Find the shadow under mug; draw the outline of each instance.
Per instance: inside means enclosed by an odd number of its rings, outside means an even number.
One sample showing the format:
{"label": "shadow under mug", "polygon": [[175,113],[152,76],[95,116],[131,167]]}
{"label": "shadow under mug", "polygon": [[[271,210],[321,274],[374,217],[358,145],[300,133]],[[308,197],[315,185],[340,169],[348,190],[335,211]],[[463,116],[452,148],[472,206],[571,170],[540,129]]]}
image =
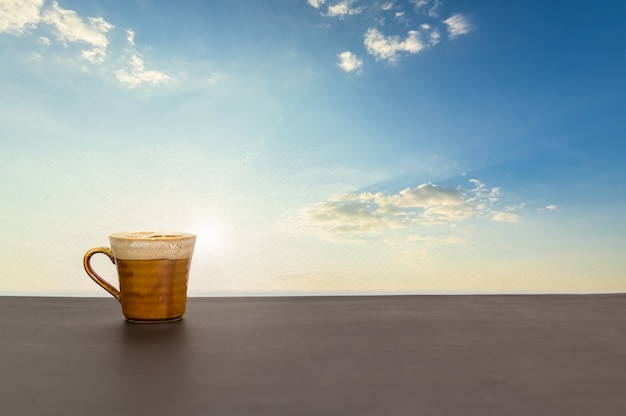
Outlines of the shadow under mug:
{"label": "shadow under mug", "polygon": [[[124,317],[130,322],[169,322],[181,319],[186,310],[187,290],[190,266],[196,238],[195,234],[183,232],[150,232],[127,232],[113,233],[109,235],[110,247],[96,247],[87,251],[83,260],[85,270],[92,279],[120,302]],[[105,254],[116,265],[119,281],[119,290],[96,273],[91,266],[91,257],[97,253]]]}

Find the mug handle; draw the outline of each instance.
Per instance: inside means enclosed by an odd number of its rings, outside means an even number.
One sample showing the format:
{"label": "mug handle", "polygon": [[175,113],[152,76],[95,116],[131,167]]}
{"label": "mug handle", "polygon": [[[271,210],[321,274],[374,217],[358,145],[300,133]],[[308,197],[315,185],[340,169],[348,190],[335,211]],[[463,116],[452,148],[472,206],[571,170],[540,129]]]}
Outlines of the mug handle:
{"label": "mug handle", "polygon": [[91,266],[90,261],[92,256],[97,253],[103,253],[109,257],[113,264],[115,264],[115,258],[112,252],[111,248],[105,247],[96,247],[88,250],[84,256],[83,264],[86,272],[97,284],[103,288],[119,301],[121,302],[120,291],[101,277],[95,272]]}

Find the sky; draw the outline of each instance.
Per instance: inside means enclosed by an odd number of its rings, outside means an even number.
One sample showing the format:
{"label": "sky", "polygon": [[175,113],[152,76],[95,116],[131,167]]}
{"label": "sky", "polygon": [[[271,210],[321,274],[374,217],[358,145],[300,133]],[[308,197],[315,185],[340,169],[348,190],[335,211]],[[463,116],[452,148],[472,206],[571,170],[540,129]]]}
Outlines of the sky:
{"label": "sky", "polygon": [[[107,245],[109,232],[164,229],[190,231],[199,234],[188,285],[190,296],[233,295],[476,293],[587,293],[626,291],[626,169],[623,162],[626,155],[626,4],[621,1],[578,1],[324,0],[102,1],[0,0],[0,262],[0,294],[108,296],[86,276],[80,259],[88,248]],[[116,271],[107,258],[95,258],[93,267],[114,283]]]}

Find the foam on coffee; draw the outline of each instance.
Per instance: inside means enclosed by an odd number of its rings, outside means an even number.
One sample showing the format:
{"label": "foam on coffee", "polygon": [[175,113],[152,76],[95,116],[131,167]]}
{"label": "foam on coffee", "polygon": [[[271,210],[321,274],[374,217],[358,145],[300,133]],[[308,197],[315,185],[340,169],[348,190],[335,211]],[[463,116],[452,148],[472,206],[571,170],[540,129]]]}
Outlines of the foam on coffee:
{"label": "foam on coffee", "polygon": [[109,236],[112,249],[116,258],[123,260],[144,260],[167,259],[173,260],[188,259],[192,257],[194,247],[196,238],[195,234],[183,232],[159,231],[149,231],[141,232],[124,232],[114,233]]}

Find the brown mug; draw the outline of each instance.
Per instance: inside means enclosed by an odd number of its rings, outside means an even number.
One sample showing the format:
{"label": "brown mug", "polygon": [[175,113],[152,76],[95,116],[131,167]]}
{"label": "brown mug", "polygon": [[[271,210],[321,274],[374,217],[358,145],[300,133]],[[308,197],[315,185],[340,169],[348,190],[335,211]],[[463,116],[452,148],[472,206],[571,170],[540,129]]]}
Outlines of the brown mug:
{"label": "brown mug", "polygon": [[[84,267],[88,275],[121,303],[123,315],[130,322],[169,322],[181,319],[186,310],[187,290],[190,266],[196,238],[196,234],[181,232],[156,232],[122,232],[109,234],[110,247],[98,247],[88,250],[84,256]],[[102,253],[108,256],[116,266],[119,279],[119,290],[96,273],[89,262],[95,253]]]}

